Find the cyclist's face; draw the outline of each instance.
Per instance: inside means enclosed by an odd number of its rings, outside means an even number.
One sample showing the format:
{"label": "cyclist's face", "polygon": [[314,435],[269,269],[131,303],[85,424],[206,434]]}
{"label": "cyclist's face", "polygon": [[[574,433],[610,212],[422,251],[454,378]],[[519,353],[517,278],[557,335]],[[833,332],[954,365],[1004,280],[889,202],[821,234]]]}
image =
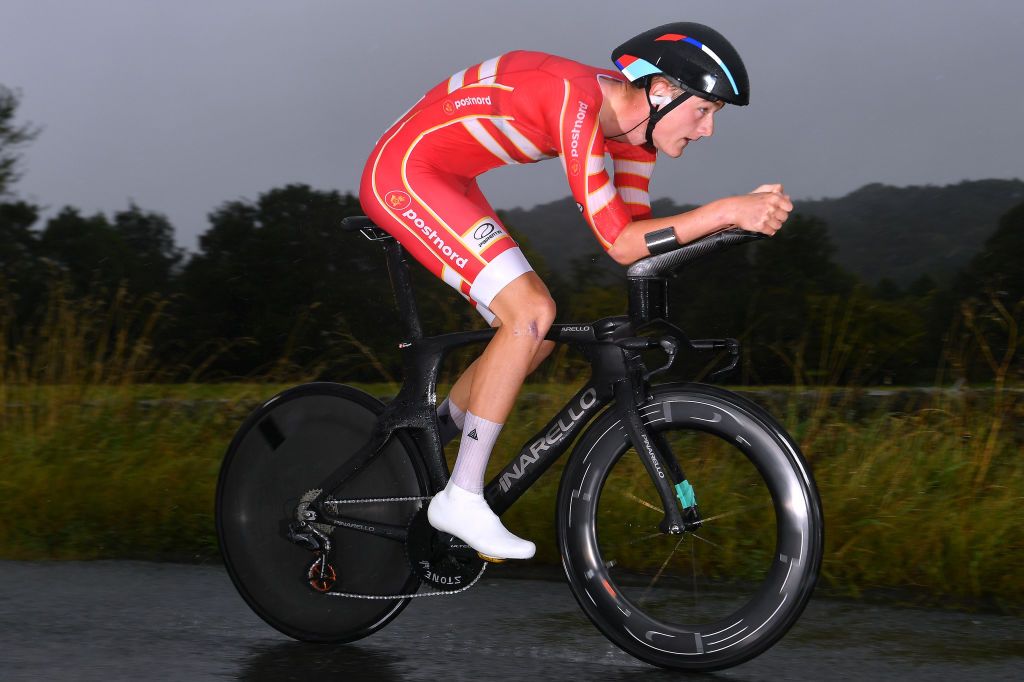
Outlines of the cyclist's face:
{"label": "cyclist's face", "polygon": [[674,158],[679,157],[688,144],[703,137],[710,137],[714,132],[714,115],[725,105],[721,102],[713,102],[692,96],[661,119],[655,127],[652,137],[655,146],[664,153]]}

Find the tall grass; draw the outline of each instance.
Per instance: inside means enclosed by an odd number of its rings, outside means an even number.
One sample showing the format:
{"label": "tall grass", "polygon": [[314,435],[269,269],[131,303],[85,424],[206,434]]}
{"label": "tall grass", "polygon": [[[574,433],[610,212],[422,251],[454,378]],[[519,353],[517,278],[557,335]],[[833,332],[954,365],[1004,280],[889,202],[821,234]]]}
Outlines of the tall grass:
{"label": "tall grass", "polygon": [[[984,603],[1012,610],[1024,608],[1024,574],[1019,569],[1024,550],[1024,395],[1011,393],[935,392],[930,404],[903,411],[889,401],[879,400],[873,412],[851,416],[849,405],[835,406],[813,393],[813,407],[790,410],[805,416],[788,424],[811,465],[822,499],[826,524],[826,544],[822,570],[823,585],[850,596],[898,592],[904,598],[959,605]],[[772,555],[760,539],[773,532],[770,509],[711,524],[700,532],[714,542],[718,550],[703,552],[700,568],[708,576],[753,577],[762,557]],[[697,448],[679,448],[681,462],[696,490],[705,517],[723,506],[720,499],[746,495],[751,467],[738,463],[729,445],[707,439]],[[553,508],[558,479],[551,474],[506,514],[510,528],[539,539],[538,554],[541,560],[558,563],[554,541]],[[605,496],[614,497],[620,488],[641,491],[640,498],[657,503],[647,474],[631,451],[615,476],[625,477],[606,489]],[[613,519],[634,518],[653,527],[661,518],[623,494],[601,506]],[[534,400],[505,442],[529,436],[527,425],[538,428],[553,407]],[[666,556],[660,544],[639,545],[629,564],[636,569],[656,568]],[[724,504],[739,509],[758,509],[756,500],[731,499]],[[809,399],[792,390],[789,404]],[[494,457],[505,462],[513,453],[507,448]],[[558,398],[564,402],[572,393],[565,389]],[[641,529],[629,529],[633,537],[644,535]]]}
{"label": "tall grass", "polygon": [[1011,413],[995,413],[997,399],[978,405],[952,397],[939,399],[936,406],[913,413],[882,415],[859,427],[837,421],[820,430],[803,446],[814,454],[815,473],[825,496],[826,520],[830,541],[823,572],[827,580],[854,592],[875,587],[903,586],[961,598],[978,597],[1020,603],[1024,600],[1024,582],[1018,568],[1024,552],[1024,463],[1021,459],[1021,444],[1013,434],[1000,434],[1000,423],[1008,419],[1024,421],[1024,403],[1002,407]]}
{"label": "tall grass", "polygon": [[164,375],[153,359],[154,336],[164,316],[164,302],[155,299],[133,300],[122,290],[108,297],[72,299],[59,281],[52,289],[44,315],[27,325],[16,326],[9,305],[0,321],[0,531],[0,556],[23,559],[131,556],[209,556],[216,548],[209,532],[211,486],[224,439],[245,409],[237,409],[263,391],[255,387],[236,392],[229,400],[203,404],[194,400],[201,391],[188,387],[168,387],[152,383]]}
{"label": "tall grass", "polygon": [[[159,301],[130,302],[122,294],[105,303],[72,301],[57,290],[45,317],[29,329],[13,329],[8,315],[0,325],[0,557],[22,559],[137,557],[216,560],[213,497],[218,469],[227,443],[248,411],[283,387],[261,382],[225,385],[165,384],[150,351],[164,311]],[[798,440],[817,477],[826,515],[826,549],[822,572],[825,585],[855,596],[883,590],[910,590],[938,603],[993,603],[1013,611],[1024,605],[1024,574],[1018,569],[1024,553],[1024,401],[1006,380],[987,393],[939,390],[925,403],[888,404],[852,414],[853,398],[836,399],[829,386],[815,386],[809,402],[799,390],[781,390],[785,405],[770,405]],[[489,470],[494,475],[576,390],[563,382],[527,385],[500,440]],[[504,518],[512,530],[538,541],[538,562],[559,564],[554,538],[554,507],[561,461]],[[722,466],[728,446],[713,443],[699,448],[683,462],[704,506],[739,492],[750,468]],[[741,575],[750,570],[771,516],[722,528],[713,539],[722,551],[705,561],[709,575]],[[643,468],[634,462],[623,464],[621,499],[610,513],[639,527],[658,523],[659,517],[633,499],[648,483]],[[656,561],[656,553],[638,550],[631,555],[638,568]],[[395,385],[366,386],[373,395],[394,394]]]}

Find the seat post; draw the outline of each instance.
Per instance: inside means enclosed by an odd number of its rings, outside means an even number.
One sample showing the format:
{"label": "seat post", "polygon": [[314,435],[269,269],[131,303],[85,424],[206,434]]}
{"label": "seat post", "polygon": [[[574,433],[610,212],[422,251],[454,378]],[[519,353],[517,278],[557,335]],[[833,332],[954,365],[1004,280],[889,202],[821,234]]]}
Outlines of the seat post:
{"label": "seat post", "polygon": [[389,239],[384,242],[389,275],[397,306],[404,329],[407,341],[415,341],[424,338],[422,327],[415,299],[405,250],[397,240]]}

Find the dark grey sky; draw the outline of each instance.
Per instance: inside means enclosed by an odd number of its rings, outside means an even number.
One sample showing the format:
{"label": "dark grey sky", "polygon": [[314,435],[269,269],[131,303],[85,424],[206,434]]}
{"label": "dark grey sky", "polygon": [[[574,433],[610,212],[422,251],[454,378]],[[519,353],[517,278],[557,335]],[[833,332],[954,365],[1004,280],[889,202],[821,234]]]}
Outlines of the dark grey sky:
{"label": "dark grey sky", "polygon": [[[839,196],[872,181],[903,185],[1024,176],[1024,39],[1024,4],[1018,0],[862,0],[844,3],[806,0],[605,3],[597,0],[476,0],[347,2],[340,0],[178,0],[174,2],[4,0],[0,15],[0,83],[22,90],[21,117],[44,127],[41,137],[26,150],[25,176],[15,191],[54,210],[65,204],[112,213],[132,201],[170,216],[182,244],[194,249],[197,235],[207,229],[206,214],[225,200],[248,197],[288,182],[305,182],[322,189],[356,190],[362,163],[379,134],[430,86],[465,66],[515,48],[539,49],[605,67],[612,48],[633,34],[667,21],[688,20],[710,24],[728,36],[744,57],[752,81],[752,104],[720,113],[714,138],[689,147],[681,160],[661,159],[652,184],[652,196],[699,203],[769,182],[783,182],[795,198]],[[531,206],[569,193],[557,161],[492,171],[480,183],[496,207]]]}

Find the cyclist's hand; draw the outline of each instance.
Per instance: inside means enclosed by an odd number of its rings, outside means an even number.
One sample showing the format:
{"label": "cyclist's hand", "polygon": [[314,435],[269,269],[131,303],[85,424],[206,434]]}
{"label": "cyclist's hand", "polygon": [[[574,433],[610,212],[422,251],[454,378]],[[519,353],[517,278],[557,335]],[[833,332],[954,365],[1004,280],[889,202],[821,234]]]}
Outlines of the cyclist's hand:
{"label": "cyclist's hand", "polygon": [[763,185],[753,193],[735,197],[733,223],[743,229],[772,236],[780,229],[794,207],[789,196],[783,193],[782,185],[778,185]]}

